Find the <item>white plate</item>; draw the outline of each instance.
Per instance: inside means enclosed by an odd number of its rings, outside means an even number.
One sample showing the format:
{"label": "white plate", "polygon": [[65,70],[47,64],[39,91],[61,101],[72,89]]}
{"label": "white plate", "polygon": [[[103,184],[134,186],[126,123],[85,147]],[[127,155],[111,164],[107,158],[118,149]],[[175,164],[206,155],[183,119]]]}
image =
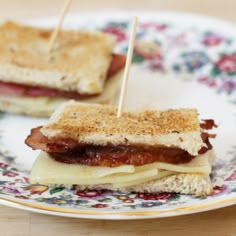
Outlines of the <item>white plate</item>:
{"label": "white plate", "polygon": [[[45,123],[47,119],[40,119],[7,114],[1,114],[0,125],[1,134],[0,139],[0,203],[9,206],[41,213],[71,217],[102,219],[132,219],[174,216],[215,209],[236,203],[236,102],[236,42],[234,37],[235,27],[229,23],[206,17],[187,14],[134,12],[139,16],[139,25],[137,31],[137,42],[127,95],[126,107],[131,109],[142,108],[150,108],[161,109],[183,107],[196,107],[203,119],[213,118],[219,125],[216,139],[212,141],[214,145],[217,158],[214,164],[212,175],[212,180],[214,187],[214,195],[206,197],[198,197],[175,194],[156,194],[150,195],[134,194],[128,195],[118,192],[81,192],[60,188],[49,188],[47,186],[31,185],[27,182],[31,166],[38,153],[31,150],[23,143],[31,128]],[[133,12],[85,13],[67,18],[65,27],[80,29],[101,29],[116,35],[118,39],[117,51],[125,52],[127,45],[127,35]],[[51,26],[56,23],[55,19],[46,19],[29,23],[44,26]]]}

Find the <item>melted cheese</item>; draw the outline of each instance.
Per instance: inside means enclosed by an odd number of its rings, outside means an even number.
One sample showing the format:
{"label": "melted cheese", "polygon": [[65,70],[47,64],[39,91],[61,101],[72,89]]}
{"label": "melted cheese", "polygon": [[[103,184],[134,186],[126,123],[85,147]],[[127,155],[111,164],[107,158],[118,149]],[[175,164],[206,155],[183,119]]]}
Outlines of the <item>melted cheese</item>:
{"label": "melted cheese", "polygon": [[113,168],[109,167],[102,167],[68,164],[57,162],[51,158],[47,153],[43,152],[42,151],[33,166],[30,178],[30,183],[53,184],[58,184],[71,185],[75,184],[84,185],[107,184],[111,184],[115,187],[125,187],[132,186],[143,183],[177,173],[192,173],[209,174],[211,170],[212,151],[210,151],[205,154],[199,156],[195,158],[189,163],[176,165],[167,163],[158,162],[141,166],[125,165]]}

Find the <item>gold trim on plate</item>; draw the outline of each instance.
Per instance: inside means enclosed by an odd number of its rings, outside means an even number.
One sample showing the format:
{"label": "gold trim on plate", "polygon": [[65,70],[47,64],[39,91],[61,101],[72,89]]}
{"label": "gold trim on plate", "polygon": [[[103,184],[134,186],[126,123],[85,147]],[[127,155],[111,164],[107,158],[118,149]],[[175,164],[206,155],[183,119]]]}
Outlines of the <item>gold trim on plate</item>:
{"label": "gold trim on plate", "polygon": [[231,206],[235,201],[236,203],[236,197],[228,199],[222,200],[217,201],[204,204],[195,205],[191,206],[183,207],[175,209],[166,209],[155,211],[131,211],[127,212],[117,211],[92,211],[73,209],[67,209],[63,208],[51,207],[24,202],[22,202],[15,200],[9,199],[2,197],[0,197],[0,201],[4,203],[10,203],[16,206],[22,206],[40,210],[43,210],[51,212],[66,213],[74,214],[91,215],[123,215],[130,216],[128,215],[136,216],[157,215],[164,213],[173,212],[171,213],[189,211],[200,209],[205,209],[212,206],[216,206],[220,204],[228,203],[232,203]]}

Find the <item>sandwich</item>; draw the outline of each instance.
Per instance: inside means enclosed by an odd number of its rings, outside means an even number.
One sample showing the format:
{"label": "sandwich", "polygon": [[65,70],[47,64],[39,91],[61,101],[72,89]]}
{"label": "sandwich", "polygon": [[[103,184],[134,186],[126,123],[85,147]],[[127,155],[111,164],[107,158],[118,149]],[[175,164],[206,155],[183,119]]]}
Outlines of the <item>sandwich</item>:
{"label": "sandwich", "polygon": [[6,22],[0,26],[0,110],[4,111],[36,116],[50,116],[58,105],[70,99],[78,100],[82,102],[101,103],[112,103],[116,98],[120,77],[125,64],[126,57],[124,55],[112,53],[116,43],[114,36],[106,33],[98,32],[68,31],[61,31],[50,54],[47,53],[48,44],[52,31],[47,29],[36,28],[28,26],[19,25],[12,22]]}
{"label": "sandwich", "polygon": [[133,192],[147,193],[168,192],[173,192],[203,196],[212,193],[212,186],[209,175],[211,171],[214,154],[209,139],[212,135],[207,132],[215,125],[213,120],[205,121],[200,125],[197,109],[171,109],[163,111],[150,110],[124,112],[120,118],[116,117],[117,108],[111,105],[91,104],[86,104],[74,101],[70,101],[60,106],[53,114],[46,125],[33,128],[30,135],[26,138],[25,143],[33,149],[41,151],[33,165],[30,177],[31,184],[56,185],[69,187],[74,186],[78,189],[105,190],[120,191],[128,193]]}

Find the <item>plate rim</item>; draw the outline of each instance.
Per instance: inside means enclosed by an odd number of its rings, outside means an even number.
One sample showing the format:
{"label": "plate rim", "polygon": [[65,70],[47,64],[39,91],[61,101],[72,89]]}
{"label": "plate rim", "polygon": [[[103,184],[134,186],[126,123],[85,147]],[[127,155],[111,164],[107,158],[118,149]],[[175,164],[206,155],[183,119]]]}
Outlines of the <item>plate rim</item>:
{"label": "plate rim", "polygon": [[[38,204],[28,203],[10,199],[9,198],[5,198],[0,195],[0,204],[11,207],[28,211],[33,212],[50,215],[69,217],[76,218],[93,219],[116,220],[139,219],[143,219],[164,218],[192,214],[204,212],[222,208],[224,207],[231,206],[236,204],[236,196],[226,199],[219,200],[203,204],[189,206],[173,209],[166,209],[147,211],[123,211],[125,212],[119,211],[94,211],[74,209],[68,209],[56,207],[49,207]],[[174,213],[178,212],[178,214]]]}
{"label": "plate rim", "polygon": [[[5,198],[3,194],[0,194],[0,204],[7,206],[16,208],[28,211],[33,212],[51,215],[68,217],[90,219],[124,220],[133,219],[142,219],[163,218],[198,213],[208,211],[225,207],[230,206],[236,204],[236,196],[230,197],[226,199],[216,200],[212,202],[197,204],[190,206],[182,207],[174,209],[164,209],[149,211],[96,211],[73,209],[69,209],[53,207],[49,207],[38,204],[29,203],[9,198]],[[159,11],[151,10],[153,11],[143,10],[117,10],[119,11],[111,10],[96,10],[92,11],[86,11],[70,14],[68,16],[70,19],[83,17],[84,16],[88,16],[90,14],[102,15],[106,17],[114,17],[115,20],[120,18],[121,13],[125,15],[125,17],[129,17],[132,18],[130,14],[141,15],[147,15],[147,13],[149,17],[154,17],[153,22],[158,18],[158,14],[163,17],[163,16],[167,17],[169,15],[173,16],[177,16],[181,18],[192,17],[197,21],[201,20],[207,21],[213,23],[219,23],[220,25],[219,29],[222,29],[223,26],[227,26],[228,29],[236,28],[236,24],[232,22],[212,16],[208,16],[203,14],[183,12],[171,11]],[[20,21],[25,23],[32,24],[36,24],[42,22],[57,20],[55,16],[50,16],[43,18],[36,18]],[[179,214],[175,214],[176,211]]]}

